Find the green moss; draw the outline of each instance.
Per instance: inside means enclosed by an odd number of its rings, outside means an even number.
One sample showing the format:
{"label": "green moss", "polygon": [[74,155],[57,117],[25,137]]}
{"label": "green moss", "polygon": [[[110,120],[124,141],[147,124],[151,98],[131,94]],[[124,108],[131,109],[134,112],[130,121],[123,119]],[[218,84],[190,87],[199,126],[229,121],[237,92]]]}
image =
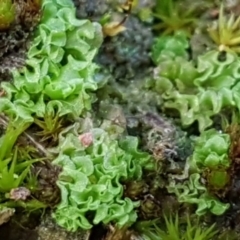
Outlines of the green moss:
{"label": "green moss", "polygon": [[240,17],[236,18],[236,17],[233,12],[229,18],[228,20],[224,14],[224,8],[222,3],[220,10],[219,18],[217,24],[216,22],[209,27],[208,30],[209,35],[211,38],[218,46],[219,51],[232,51],[238,53],[240,53],[240,34],[239,30],[240,30],[239,26],[240,22]]}
{"label": "green moss", "polygon": [[140,222],[135,225],[137,229],[145,240],[160,240],[158,239],[165,240],[210,240],[217,236],[218,232],[215,228],[215,224],[209,227],[202,227],[198,218],[197,221],[192,221],[188,215],[187,220],[183,222],[179,220],[178,214],[174,217],[170,216],[168,217],[164,216],[165,223],[165,227],[157,221],[152,221]]}
{"label": "green moss", "polygon": [[195,22],[197,20],[195,14],[196,10],[195,6],[193,9],[190,5],[186,9],[181,2],[182,1],[172,0],[157,0],[156,3],[155,11],[153,15],[156,18],[161,20],[163,22],[161,22],[154,27],[154,29],[159,30],[163,30],[163,34],[169,34],[174,33],[179,30],[182,30],[189,34],[190,33]]}

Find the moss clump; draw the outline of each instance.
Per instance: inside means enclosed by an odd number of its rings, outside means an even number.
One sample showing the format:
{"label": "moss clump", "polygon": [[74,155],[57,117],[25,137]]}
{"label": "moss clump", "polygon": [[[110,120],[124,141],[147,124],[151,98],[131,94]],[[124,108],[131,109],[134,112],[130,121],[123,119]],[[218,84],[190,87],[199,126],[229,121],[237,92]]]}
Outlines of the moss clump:
{"label": "moss clump", "polygon": [[[158,221],[150,221],[140,222],[136,224],[136,228],[140,231],[142,237],[146,240],[159,240],[157,239],[166,240],[211,240],[217,236],[218,232],[215,228],[215,224],[209,227],[205,227],[201,226],[200,219],[194,220],[196,221],[191,220],[188,215],[186,220],[180,219],[177,214],[175,217],[170,216],[168,217],[164,216],[164,220],[165,224],[162,224]],[[165,227],[162,226],[165,225]]]}
{"label": "moss clump", "polygon": [[236,18],[234,14],[232,13],[230,17],[227,19],[224,15],[224,9],[222,4],[220,10],[219,18],[217,24],[216,22],[209,27],[208,30],[209,35],[214,42],[214,43],[218,45],[219,52],[220,51],[230,51],[238,53],[240,53],[240,26],[239,28],[240,22],[240,17]]}
{"label": "moss clump", "polygon": [[162,30],[165,35],[174,33],[180,30],[184,31],[188,34],[190,34],[197,19],[196,16],[196,10],[197,10],[196,6],[194,7],[188,5],[187,7],[183,5],[181,1],[171,0],[157,0],[155,8],[154,17],[161,20],[161,22],[157,24],[154,28],[156,30]]}

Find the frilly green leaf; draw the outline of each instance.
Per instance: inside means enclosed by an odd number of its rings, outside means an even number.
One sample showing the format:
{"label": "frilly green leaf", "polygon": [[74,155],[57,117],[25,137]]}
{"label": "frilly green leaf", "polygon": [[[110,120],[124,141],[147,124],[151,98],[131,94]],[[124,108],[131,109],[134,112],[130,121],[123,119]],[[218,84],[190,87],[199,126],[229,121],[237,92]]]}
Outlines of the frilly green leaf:
{"label": "frilly green leaf", "polygon": [[197,204],[197,214],[202,215],[209,211],[217,215],[221,215],[227,210],[230,205],[226,203],[221,203],[214,195],[214,190],[224,190],[228,182],[230,177],[228,169],[229,169],[231,162],[228,155],[230,146],[230,136],[227,134],[221,133],[214,129],[210,129],[210,130],[203,132],[199,137],[195,139],[195,148],[192,156],[188,158],[186,163],[189,167],[189,172],[190,174],[189,179],[182,183],[182,184],[172,181],[168,189],[170,193],[174,193],[177,195],[180,202],[184,202],[192,204]]}
{"label": "frilly green leaf", "polygon": [[[53,163],[61,166],[63,170],[59,177],[58,184],[62,192],[62,201],[57,208],[54,217],[58,224],[70,231],[75,231],[77,228],[90,229],[93,224],[115,222],[118,226],[130,225],[136,220],[137,216],[135,210],[139,203],[123,197],[123,190],[122,181],[131,179],[134,180],[140,179],[142,175],[142,170],[151,160],[150,156],[137,150],[138,144],[137,138],[129,137],[119,142],[112,138],[102,129],[96,128],[87,133],[91,135],[92,142],[87,147],[81,143],[81,139],[78,136],[75,128],[71,128],[61,133],[59,144],[55,151],[60,153]],[[77,209],[73,222],[64,215],[69,213],[74,208]],[[88,219],[88,213],[92,212],[93,220]]]}
{"label": "frilly green leaf", "polygon": [[75,9],[71,0],[59,1],[55,0],[51,1],[45,0],[43,3],[43,16],[37,30],[36,35],[28,52],[28,58],[26,62],[26,66],[20,71],[13,71],[14,80],[13,83],[2,84],[3,89],[7,92],[7,97],[13,104],[23,108],[29,109],[30,116],[36,115],[39,117],[44,117],[49,109],[54,110],[57,105],[57,111],[54,115],[62,116],[67,114],[71,117],[77,118],[85,111],[90,110],[93,99],[91,92],[97,90],[97,84],[93,79],[93,75],[97,67],[92,61],[102,41],[102,37],[99,31],[97,23],[92,23],[88,20],[80,20],[75,17]]}
{"label": "frilly green leaf", "polygon": [[169,193],[175,193],[177,196],[179,201],[185,203],[196,204],[197,206],[196,214],[199,215],[203,215],[207,213],[209,211],[214,214],[217,215],[222,215],[230,206],[230,204],[226,203],[222,203],[218,200],[212,196],[208,194],[206,187],[201,184],[200,181],[200,174],[196,173],[192,174],[191,174],[188,181],[184,183],[180,184],[171,183],[168,188]]}
{"label": "frilly green leaf", "polygon": [[234,53],[226,53],[226,60],[219,60],[219,53],[216,51],[211,51],[199,57],[196,67],[193,62],[187,61],[180,57],[176,57],[175,59],[166,59],[160,62],[154,73],[154,80],[151,80],[149,87],[155,91],[161,94],[164,100],[163,108],[166,110],[174,109],[178,111],[181,119],[182,125],[187,127],[197,121],[201,132],[212,125],[212,117],[217,114],[218,114],[225,108],[230,108],[239,107],[239,91],[240,70],[239,72],[240,60]]}
{"label": "frilly green leaf", "polygon": [[230,136],[227,134],[219,133],[215,130],[214,129],[210,129],[210,130],[203,132],[199,138],[197,139],[193,155],[191,159],[191,164],[196,165],[200,168],[214,168],[223,167],[228,168],[230,165],[230,160],[228,156],[228,154],[230,146]]}

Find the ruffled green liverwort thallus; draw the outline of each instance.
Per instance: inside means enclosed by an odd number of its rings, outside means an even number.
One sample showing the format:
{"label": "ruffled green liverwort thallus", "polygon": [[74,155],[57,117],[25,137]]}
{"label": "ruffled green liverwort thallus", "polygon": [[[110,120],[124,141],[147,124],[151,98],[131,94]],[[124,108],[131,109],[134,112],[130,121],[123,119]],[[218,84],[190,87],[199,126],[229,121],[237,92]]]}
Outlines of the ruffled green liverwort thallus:
{"label": "ruffled green liverwort thallus", "polygon": [[230,173],[231,161],[229,157],[230,139],[229,134],[221,133],[214,129],[203,132],[196,140],[193,155],[189,157],[186,164],[188,165],[190,175],[188,179],[184,182],[179,183],[171,182],[168,188],[169,192],[174,193],[178,196],[178,201],[191,204],[196,204],[197,206],[196,214],[201,215],[205,214],[209,211],[216,215],[221,215],[229,208],[230,204],[221,202],[217,197],[222,197],[227,193],[231,178]]}
{"label": "ruffled green liverwort thallus", "polygon": [[[236,108],[240,109],[239,99],[240,99],[239,89],[240,89],[239,59],[236,54],[229,52],[226,53],[224,61],[219,61],[219,51],[210,51],[205,54],[198,57],[196,66],[192,61],[188,61],[185,51],[187,46],[183,36],[179,36],[175,35],[174,40],[167,37],[160,37],[153,48],[152,57],[157,66],[154,70],[154,74],[152,79],[148,80],[147,87],[160,94],[164,101],[160,106],[166,113],[170,112],[180,117],[181,121],[183,127],[188,127],[197,121],[200,133],[213,124],[213,116],[217,115],[225,109],[232,110]],[[180,46],[177,50],[175,47],[174,42]]]}
{"label": "ruffled green liverwort thallus", "polygon": [[196,168],[201,171],[206,178],[209,188],[213,191],[217,191],[225,188],[229,181],[230,177],[228,172],[231,162],[228,153],[230,145],[230,136],[227,134],[222,134],[217,132],[217,131],[213,129],[202,133],[200,138],[199,138],[195,147],[194,153],[191,160],[191,164]]}
{"label": "ruffled green liverwort thallus", "polygon": [[75,135],[76,130],[73,128],[66,131],[61,134],[58,149],[59,155],[54,161],[55,164],[60,165],[63,169],[59,177],[58,185],[61,190],[61,202],[53,215],[59,225],[70,231],[75,231],[80,228],[85,229],[90,229],[95,225],[101,223],[106,224],[110,223],[115,223],[118,227],[129,226],[135,222],[137,218],[137,214],[135,210],[141,204],[137,201],[134,201],[129,198],[124,196],[124,188],[122,182],[130,181],[140,181],[142,176],[142,169],[147,167],[150,162],[150,155],[146,153],[138,151],[138,143],[137,138],[129,137],[119,142],[102,129],[93,129],[89,132],[79,136]]}

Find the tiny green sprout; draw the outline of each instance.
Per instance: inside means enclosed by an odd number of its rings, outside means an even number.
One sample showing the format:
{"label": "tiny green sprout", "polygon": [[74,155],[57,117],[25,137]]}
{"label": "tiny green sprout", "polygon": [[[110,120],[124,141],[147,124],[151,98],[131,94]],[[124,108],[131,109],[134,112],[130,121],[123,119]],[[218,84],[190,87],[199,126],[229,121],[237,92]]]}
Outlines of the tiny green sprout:
{"label": "tiny green sprout", "polygon": [[110,22],[111,16],[112,15],[108,12],[109,13],[105,13],[100,19],[99,22],[102,26]]}
{"label": "tiny green sprout", "polygon": [[57,115],[53,116],[50,114],[46,114],[43,120],[37,119],[37,118],[34,120],[35,124],[39,126],[39,127],[43,130],[35,134],[42,137],[42,139],[40,140],[44,141],[49,140],[47,139],[52,138],[54,142],[57,141],[58,137],[58,134],[62,131],[63,127],[62,125],[63,123],[63,118],[61,118]]}
{"label": "tiny green sprout", "polygon": [[[10,159],[10,163],[2,168],[0,170],[0,192],[4,193],[8,192],[12,189],[16,188],[23,184],[23,182],[27,176],[28,172],[29,174],[30,167],[33,163],[39,161],[39,159],[31,160],[27,160],[23,162],[18,163],[18,151],[16,147],[12,159]],[[9,162],[9,160],[5,160],[5,162]]]}
{"label": "tiny green sprout", "polygon": [[27,168],[19,175],[15,174],[16,170],[15,168],[17,163],[17,151],[15,150],[14,154],[10,167],[6,166],[0,170],[0,192],[9,192],[11,189],[16,188],[22,183],[27,174],[29,169]]}
{"label": "tiny green sprout", "polygon": [[32,170],[31,172],[30,170],[26,178],[26,186],[32,193],[36,192],[39,188],[38,176],[41,170],[38,170],[40,171],[36,173],[38,174],[33,174]]}
{"label": "tiny green sprout", "polygon": [[40,209],[44,209],[47,208],[47,205],[42,202],[37,200],[38,199],[32,199],[28,201],[15,201],[11,200],[1,204],[2,207],[15,208],[20,207],[24,209],[26,210],[24,211],[31,212],[36,211]]}
{"label": "tiny green sprout", "polygon": [[152,15],[156,18],[160,19],[161,21],[160,23],[154,26],[155,31],[156,30],[163,30],[163,34],[170,34],[175,33],[175,32],[180,30],[184,31],[188,34],[190,34],[193,25],[196,21],[195,12],[196,12],[196,8],[194,7],[190,7],[184,8],[181,2],[177,3],[176,1],[174,4],[174,0],[157,0],[156,6],[155,9],[155,13]]}
{"label": "tiny green sprout", "polygon": [[237,19],[233,13],[231,15],[228,20],[224,14],[224,9],[223,5],[221,5],[218,22],[215,22],[212,26],[208,28],[208,32],[210,37],[218,46],[219,51],[232,51],[238,53],[240,53],[240,15]]}
{"label": "tiny green sprout", "polygon": [[11,0],[1,0],[0,9],[0,30],[4,30],[8,28],[9,28],[10,24],[14,21],[15,17],[15,7]]}
{"label": "tiny green sprout", "polygon": [[37,149],[33,146],[29,145],[25,146],[27,145],[22,145],[18,144],[18,153],[19,159],[31,159],[31,155],[32,155],[37,153]]}

